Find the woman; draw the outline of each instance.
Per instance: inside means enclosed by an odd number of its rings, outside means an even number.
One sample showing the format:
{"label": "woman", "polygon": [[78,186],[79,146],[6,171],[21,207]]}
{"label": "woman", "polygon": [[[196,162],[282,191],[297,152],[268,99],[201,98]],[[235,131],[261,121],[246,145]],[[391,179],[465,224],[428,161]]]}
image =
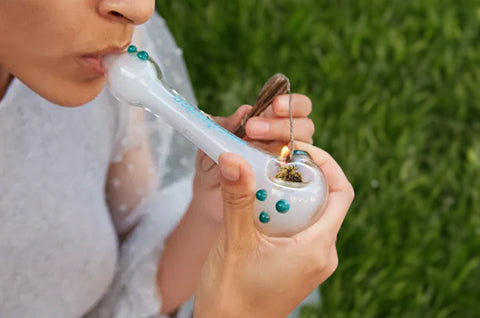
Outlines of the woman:
{"label": "woman", "polygon": [[[145,23],[154,13],[154,0],[15,0],[0,3],[0,191],[0,317],[152,317],[159,313],[172,313],[187,299],[196,288],[195,317],[283,317],[319,284],[332,274],[337,264],[335,238],[353,197],[351,186],[338,166],[328,154],[312,146],[313,123],[307,117],[311,109],[310,99],[296,94],[293,100],[298,148],[308,151],[325,172],[331,187],[329,202],[325,213],[315,225],[291,238],[269,238],[256,231],[252,221],[253,177],[248,164],[239,156],[225,154],[220,157],[219,167],[207,172],[199,166],[205,161],[198,160],[193,185],[193,195],[189,194],[189,178],[168,175],[168,165],[176,161],[151,152],[148,140],[150,133],[142,112],[118,103],[103,89],[104,77],[101,57],[124,49],[132,40],[136,26]],[[246,125],[247,138],[255,140],[265,149],[272,150],[288,142],[288,96],[280,96],[264,117],[251,119]],[[181,67],[170,71],[171,82],[184,94],[191,92]],[[229,118],[216,118],[227,129],[235,127],[250,107],[242,106]],[[154,46],[153,30],[138,30],[133,41],[140,47]],[[157,42],[158,60],[168,67],[172,44]],[[170,130],[162,130],[160,136],[173,135]],[[159,187],[158,178],[171,186]],[[163,163],[158,174],[153,168]],[[186,194],[179,200],[178,192]],[[62,108],[57,105],[78,107]]]}

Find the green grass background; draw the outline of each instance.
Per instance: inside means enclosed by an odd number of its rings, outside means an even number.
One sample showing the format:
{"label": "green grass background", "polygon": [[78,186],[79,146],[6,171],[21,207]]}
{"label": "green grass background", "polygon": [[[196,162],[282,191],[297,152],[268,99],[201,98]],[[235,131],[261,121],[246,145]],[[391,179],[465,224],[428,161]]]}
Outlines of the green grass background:
{"label": "green grass background", "polygon": [[158,0],[157,5],[182,48],[200,104],[206,110],[214,114],[230,114],[240,104],[253,102],[264,81],[273,73],[282,72],[290,77],[294,91],[309,95],[315,104],[312,116],[316,124],[315,144],[329,151],[342,166],[356,190],[356,198],[339,235],[338,244],[340,263],[338,270],[322,287],[323,306],[304,308],[302,317],[480,317],[480,2],[471,0],[391,0]]}

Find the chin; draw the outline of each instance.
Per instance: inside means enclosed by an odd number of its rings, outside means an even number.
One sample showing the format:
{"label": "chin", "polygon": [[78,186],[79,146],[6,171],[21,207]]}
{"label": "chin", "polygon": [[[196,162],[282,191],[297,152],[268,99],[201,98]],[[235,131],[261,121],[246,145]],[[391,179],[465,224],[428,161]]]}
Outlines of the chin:
{"label": "chin", "polygon": [[43,97],[51,102],[60,106],[67,107],[78,107],[86,104],[96,98],[100,93],[103,89],[105,80],[104,76],[100,78],[86,82],[82,83],[74,83],[70,85],[65,85],[61,91],[57,92],[52,92],[52,94],[47,94]]}
{"label": "chin", "polygon": [[23,81],[25,85],[26,85],[42,97],[52,103],[64,107],[76,107],[84,105],[96,98],[103,89],[106,77],[102,76],[86,81],[71,81],[58,80],[50,81],[46,80],[42,84],[37,81],[33,82]]}

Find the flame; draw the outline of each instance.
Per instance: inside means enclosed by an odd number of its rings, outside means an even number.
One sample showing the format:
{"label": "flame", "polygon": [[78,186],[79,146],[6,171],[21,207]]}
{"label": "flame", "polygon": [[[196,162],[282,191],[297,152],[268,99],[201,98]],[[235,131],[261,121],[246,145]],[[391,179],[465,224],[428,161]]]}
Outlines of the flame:
{"label": "flame", "polygon": [[281,161],[286,161],[286,160],[288,157],[290,153],[290,150],[288,146],[284,146],[281,151],[281,153],[280,157]]}

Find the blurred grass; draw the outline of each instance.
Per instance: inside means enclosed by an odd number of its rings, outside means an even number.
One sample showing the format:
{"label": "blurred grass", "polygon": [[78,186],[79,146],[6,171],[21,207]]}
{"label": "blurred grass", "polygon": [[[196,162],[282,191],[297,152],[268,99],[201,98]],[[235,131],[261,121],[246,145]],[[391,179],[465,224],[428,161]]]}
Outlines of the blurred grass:
{"label": "blurred grass", "polygon": [[312,117],[316,124],[315,143],[332,154],[342,166],[356,189],[356,198],[339,236],[338,243],[340,262],[337,272],[322,286],[323,306],[304,308],[302,317],[410,317],[480,317],[480,2],[472,0],[417,1],[347,0],[237,0],[157,0],[158,8],[167,21],[184,53],[200,104],[212,114],[229,114],[240,104],[253,102],[264,81],[273,73],[282,72],[290,77],[294,91],[307,94],[314,102]]}

